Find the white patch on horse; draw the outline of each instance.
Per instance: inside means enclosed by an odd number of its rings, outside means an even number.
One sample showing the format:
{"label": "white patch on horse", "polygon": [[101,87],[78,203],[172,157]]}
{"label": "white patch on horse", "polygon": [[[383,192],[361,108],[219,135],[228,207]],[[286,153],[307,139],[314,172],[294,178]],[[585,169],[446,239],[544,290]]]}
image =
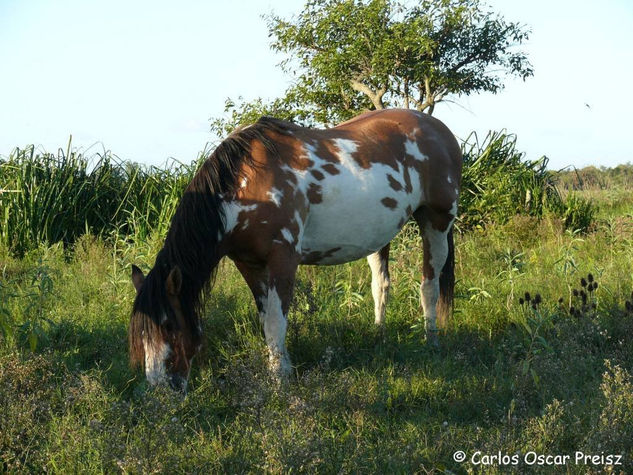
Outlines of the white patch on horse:
{"label": "white patch on horse", "polygon": [[242,224],[241,229],[244,230],[248,228],[249,221],[248,217]]}
{"label": "white patch on horse", "polygon": [[272,202],[278,207],[282,206],[281,205],[281,200],[283,197],[283,192],[273,187],[270,191],[266,192]]}
{"label": "white patch on horse", "polygon": [[[253,211],[257,208],[258,204],[247,205],[243,205],[237,201],[231,201],[222,203],[224,214],[224,226],[225,234],[229,233],[235,228],[238,223],[240,213]],[[221,239],[223,236],[219,234],[218,238]]]}
{"label": "white patch on horse", "polygon": [[287,321],[286,317],[283,313],[281,300],[275,287],[268,288],[268,296],[266,300],[264,322],[264,331],[267,344],[269,351],[269,363],[272,371],[280,377],[284,377],[288,376],[291,370],[290,362],[285,345],[285,341],[287,326]]}
{"label": "white patch on horse", "polygon": [[414,140],[407,140],[405,143],[405,152],[408,154],[421,161],[426,161],[429,157],[421,152],[419,148],[418,143]]}
{"label": "white patch on horse", "polygon": [[286,228],[282,228],[281,231],[282,234],[284,238],[289,244],[293,244],[294,242],[294,238],[290,230]]}
{"label": "white patch on horse", "polygon": [[447,178],[447,182],[450,184],[452,184],[452,179],[449,175]]}
{"label": "white patch on horse", "polygon": [[165,362],[171,351],[169,344],[165,342],[158,343],[150,342],[147,338],[143,338],[144,351],[145,357],[145,371],[148,382],[152,385],[159,384],[167,380]]}
{"label": "white patch on horse", "polygon": [[[328,177],[320,182],[322,202],[310,205],[304,223],[302,242],[303,255],[308,255],[305,249],[329,255],[321,260],[318,264],[335,264],[347,262],[364,257],[382,248],[397,234],[402,224],[402,216],[407,215],[407,209],[415,210],[421,206],[423,199],[420,176],[413,167],[407,168],[412,189],[410,194],[403,189],[396,191],[391,187],[388,175],[401,183],[405,183],[405,166],[401,161],[403,157],[398,157],[398,171],[389,165],[376,161],[368,168],[362,168],[352,155],[358,151],[358,144],[351,140],[338,138],[331,141],[337,146],[340,163],[336,165],[339,173],[333,175],[323,171]],[[310,144],[304,144],[305,155],[314,163],[313,168],[318,169],[334,162],[323,160],[316,152],[316,147]],[[397,202],[395,208],[388,208],[380,201],[386,197],[392,198]],[[297,174],[299,189],[306,193],[310,179],[301,180]],[[416,159],[427,159],[419,151],[416,144]]]}
{"label": "white patch on horse", "polygon": [[363,170],[357,163],[351,155],[357,152],[358,146],[354,141],[340,138],[338,139],[333,139],[332,141],[339,150],[338,156],[342,167],[350,171],[354,175],[361,178]]}
{"label": "white patch on horse", "polygon": [[241,181],[240,187],[243,188],[245,188],[247,185],[248,181],[246,177],[243,177]]}
{"label": "white patch on horse", "polygon": [[296,240],[296,244],[295,249],[297,252],[301,252],[302,240],[303,235],[304,231],[304,223],[302,219],[301,218],[300,213],[296,210],[295,209],[294,216],[294,220],[297,224],[299,228],[299,231]]}
{"label": "white patch on horse", "polygon": [[[293,174],[299,183],[300,183],[305,179],[308,172],[308,170],[307,169],[303,170],[298,170],[293,168],[288,165],[284,164],[279,168],[285,172]],[[308,144],[304,144],[306,148],[310,147],[314,150],[315,148],[312,146]]]}
{"label": "white patch on horse", "polygon": [[453,219],[450,224],[449,227],[449,229],[453,222],[455,217],[457,216],[458,204],[458,200],[455,200],[452,204],[450,213],[453,217]]}

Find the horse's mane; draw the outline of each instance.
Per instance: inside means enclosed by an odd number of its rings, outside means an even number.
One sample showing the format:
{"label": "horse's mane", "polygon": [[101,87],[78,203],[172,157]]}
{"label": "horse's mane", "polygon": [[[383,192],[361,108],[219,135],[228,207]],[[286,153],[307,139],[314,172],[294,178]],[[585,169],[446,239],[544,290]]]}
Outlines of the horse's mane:
{"label": "horse's mane", "polygon": [[[168,275],[175,266],[179,267],[182,275],[180,301],[187,325],[196,345],[201,338],[198,316],[203,308],[205,291],[211,287],[215,270],[221,257],[217,251],[219,240],[224,234],[225,218],[222,205],[223,198],[234,194],[242,178],[240,174],[244,164],[255,167],[251,153],[254,141],[261,143],[268,154],[276,154],[276,146],[269,132],[287,134],[298,127],[294,124],[269,117],[262,117],[254,124],[237,130],[227,137],[204,162],[186,189],[172,219],[164,245],[157,255],[154,267],[148,274],[135,299],[129,333],[130,356],[133,363],[140,363],[144,354],[142,339],[143,335],[153,341],[151,333],[158,331],[163,318],[167,318],[169,325],[178,328],[178,322],[168,302],[165,285]],[[134,318],[137,313],[148,316],[156,325],[151,325],[147,318]]]}

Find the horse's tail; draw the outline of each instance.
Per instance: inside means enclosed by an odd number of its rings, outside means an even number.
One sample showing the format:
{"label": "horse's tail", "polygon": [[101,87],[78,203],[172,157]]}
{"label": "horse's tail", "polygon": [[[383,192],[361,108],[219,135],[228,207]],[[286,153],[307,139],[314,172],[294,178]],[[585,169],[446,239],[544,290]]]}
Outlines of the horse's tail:
{"label": "horse's tail", "polygon": [[453,228],[452,225],[447,235],[448,247],[448,254],[447,259],[440,274],[439,281],[440,293],[436,308],[437,314],[437,324],[439,328],[445,328],[452,313],[453,309],[455,278],[454,268],[455,266],[455,254],[454,243]]}

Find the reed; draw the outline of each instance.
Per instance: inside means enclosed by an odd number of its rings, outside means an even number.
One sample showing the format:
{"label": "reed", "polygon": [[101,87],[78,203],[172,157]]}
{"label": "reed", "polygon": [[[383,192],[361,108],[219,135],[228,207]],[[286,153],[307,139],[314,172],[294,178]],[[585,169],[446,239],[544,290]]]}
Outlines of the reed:
{"label": "reed", "polygon": [[67,151],[59,150],[56,154],[37,151],[34,146],[16,149],[5,159],[0,158],[0,243],[18,256],[43,244],[61,242],[68,245],[87,232],[104,237],[118,235],[134,241],[147,238],[152,232],[165,233],[172,215],[187,184],[194,174],[201,156],[189,166],[172,160],[162,168],[123,161],[108,151],[88,157],[73,150],[69,141]]}
{"label": "reed", "polygon": [[464,161],[460,207],[461,211],[461,226],[468,228],[485,225],[493,222],[504,223],[514,215],[542,216],[551,208],[562,214],[564,210],[553,172],[547,170],[548,158],[544,156],[537,160],[525,160],[524,153],[516,150],[516,136],[502,131],[492,131],[482,140],[473,132],[464,142],[462,146]]}

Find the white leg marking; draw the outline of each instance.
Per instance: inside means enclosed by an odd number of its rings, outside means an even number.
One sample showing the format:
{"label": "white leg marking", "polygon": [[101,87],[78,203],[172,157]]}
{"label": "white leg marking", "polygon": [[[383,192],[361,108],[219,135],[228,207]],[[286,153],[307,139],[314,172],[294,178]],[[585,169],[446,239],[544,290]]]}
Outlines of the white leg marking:
{"label": "white leg marking", "polygon": [[275,375],[281,379],[285,379],[290,375],[291,367],[285,344],[285,340],[287,327],[287,317],[283,314],[281,301],[275,288],[271,287],[268,291],[268,296],[265,307],[264,330],[267,345],[269,349],[269,362],[271,370]]}
{"label": "white leg marking", "polygon": [[145,371],[148,382],[152,385],[160,384],[167,381],[165,362],[171,351],[170,345],[164,342],[156,344],[145,338],[143,339],[145,358]]}
{"label": "white leg marking", "polygon": [[388,262],[380,257],[380,251],[378,251],[366,257],[371,269],[372,275],[372,291],[375,307],[375,324],[380,325],[384,324],[384,320],[390,285],[390,280],[388,272]]}

